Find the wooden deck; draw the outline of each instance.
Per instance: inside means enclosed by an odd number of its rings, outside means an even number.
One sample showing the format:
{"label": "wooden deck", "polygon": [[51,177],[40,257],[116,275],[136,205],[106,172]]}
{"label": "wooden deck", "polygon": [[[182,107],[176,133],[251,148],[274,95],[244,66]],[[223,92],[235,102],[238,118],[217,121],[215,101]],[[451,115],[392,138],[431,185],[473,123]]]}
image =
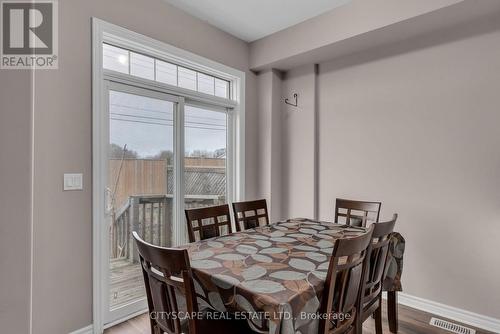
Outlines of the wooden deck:
{"label": "wooden deck", "polygon": [[127,304],[140,298],[145,298],[145,294],[142,271],[138,263],[133,264],[128,259],[112,259],[110,262],[110,306],[112,310]]}

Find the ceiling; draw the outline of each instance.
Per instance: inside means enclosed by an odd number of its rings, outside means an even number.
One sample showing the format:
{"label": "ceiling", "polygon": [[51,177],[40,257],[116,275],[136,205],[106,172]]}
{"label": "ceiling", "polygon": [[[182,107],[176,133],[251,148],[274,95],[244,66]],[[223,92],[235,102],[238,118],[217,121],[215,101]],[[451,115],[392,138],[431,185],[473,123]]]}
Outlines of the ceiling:
{"label": "ceiling", "polygon": [[350,1],[351,0],[164,0],[172,5],[219,28],[247,42],[251,42],[331,10]]}

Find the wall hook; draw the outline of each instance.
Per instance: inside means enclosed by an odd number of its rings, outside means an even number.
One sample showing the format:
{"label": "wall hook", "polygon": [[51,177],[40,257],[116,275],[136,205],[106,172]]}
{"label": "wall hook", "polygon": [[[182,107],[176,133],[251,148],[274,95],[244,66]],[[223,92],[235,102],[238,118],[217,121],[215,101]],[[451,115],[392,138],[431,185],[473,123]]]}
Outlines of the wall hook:
{"label": "wall hook", "polygon": [[285,98],[284,102],[289,105],[296,107],[298,106],[298,95],[299,94],[295,93],[293,95],[294,100],[295,98],[295,103],[293,103],[289,102],[288,98]]}

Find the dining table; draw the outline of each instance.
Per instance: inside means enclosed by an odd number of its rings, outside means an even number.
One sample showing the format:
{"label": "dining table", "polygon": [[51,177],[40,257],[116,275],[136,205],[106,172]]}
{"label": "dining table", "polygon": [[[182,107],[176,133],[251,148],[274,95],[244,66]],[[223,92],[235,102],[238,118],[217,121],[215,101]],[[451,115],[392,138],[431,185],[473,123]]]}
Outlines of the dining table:
{"label": "dining table", "polygon": [[[352,238],[366,233],[366,228],[302,218],[294,218],[268,225],[199,241],[181,247],[188,249],[193,276],[195,291],[200,309],[207,309],[228,314],[233,314],[246,319],[252,329],[257,332],[275,334],[302,334],[318,332],[320,302],[335,241],[341,238]],[[391,302],[396,303],[396,291],[401,290],[402,253],[397,235],[391,243],[388,267],[389,280],[384,281],[384,289],[392,293]],[[393,322],[389,328],[397,333],[397,305],[389,305],[389,320]],[[397,258],[401,254],[401,261]]]}

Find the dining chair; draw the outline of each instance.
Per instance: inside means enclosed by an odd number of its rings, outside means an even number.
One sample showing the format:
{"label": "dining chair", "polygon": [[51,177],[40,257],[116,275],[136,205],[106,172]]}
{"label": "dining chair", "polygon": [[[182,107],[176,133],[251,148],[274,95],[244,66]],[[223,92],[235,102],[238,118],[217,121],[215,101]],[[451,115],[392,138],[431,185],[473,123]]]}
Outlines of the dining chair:
{"label": "dining chair", "polygon": [[381,204],[381,202],[371,202],[354,200],[344,199],[337,198],[335,208],[335,223],[339,223],[339,217],[345,217],[345,224],[355,226],[360,226],[365,227],[368,221],[372,223],[378,222]]}
{"label": "dining chair", "polygon": [[324,334],[350,334],[356,332],[356,319],[358,311],[359,291],[361,287],[365,266],[365,260],[368,250],[369,244],[372,239],[373,226],[370,226],[366,233],[354,238],[344,238],[336,240],[334,246],[325,282],[325,286],[320,307],[320,316],[319,333]]}
{"label": "dining chair", "polygon": [[360,292],[360,312],[357,321],[357,328],[361,329],[364,321],[372,315],[374,315],[375,321],[375,326],[376,334],[382,334],[382,291],[386,267],[387,259],[389,252],[389,246],[390,238],[394,228],[398,215],[396,213],[390,221],[373,224],[370,226],[374,226],[372,237],[372,241],[368,249],[367,258],[365,266],[365,276],[363,282],[363,287]]}
{"label": "dining chair", "polygon": [[[229,205],[223,205],[191,209],[186,209],[185,212],[188,228],[188,234],[190,242],[194,242],[198,240],[202,240],[226,234],[232,233],[230,213]],[[195,238],[197,234],[199,238]]]}
{"label": "dining chair", "polygon": [[186,249],[166,248],[153,245],[146,242],[140,238],[137,232],[133,231],[133,236],[136,242],[143,274],[148,305],[151,330],[151,334],[174,334],[187,333],[191,334],[212,333],[230,334],[237,333],[243,333],[247,334],[252,332],[244,320],[228,319],[200,316],[207,313],[199,313],[199,310],[188,253]]}
{"label": "dining chair", "polygon": [[[133,230],[133,236],[136,242],[143,274],[150,317],[151,331],[152,334],[165,332],[171,334],[185,332],[187,328],[190,333],[198,333],[197,322],[191,317],[182,324],[179,317],[169,317],[161,315],[174,314],[180,314],[180,312],[198,312],[198,308],[187,250],[183,249],[167,248],[160,247],[147,243],[141,239],[137,233]],[[184,304],[177,295],[175,290],[180,290],[185,297],[185,311],[180,305]]]}
{"label": "dining chair", "polygon": [[245,230],[249,229],[254,228],[261,225],[261,220],[265,225],[269,225],[269,218],[268,214],[267,203],[265,199],[251,201],[237,202],[232,204],[236,228],[237,231]]}

